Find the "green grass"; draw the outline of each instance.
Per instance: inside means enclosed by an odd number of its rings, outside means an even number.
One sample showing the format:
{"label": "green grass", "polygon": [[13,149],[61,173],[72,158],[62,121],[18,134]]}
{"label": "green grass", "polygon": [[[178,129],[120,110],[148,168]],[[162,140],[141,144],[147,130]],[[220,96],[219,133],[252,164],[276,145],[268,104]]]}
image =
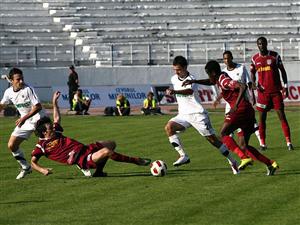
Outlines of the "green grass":
{"label": "green grass", "polygon": [[[6,225],[13,224],[55,225],[64,224],[86,225],[97,224],[156,224],[239,225],[276,225],[299,224],[300,218],[300,150],[300,125],[299,107],[292,110],[287,110],[287,116],[290,124],[293,141],[296,148],[294,152],[287,152],[284,139],[276,114],[272,111],[268,116],[267,144],[269,148],[265,154],[279,163],[280,169],[273,178],[265,176],[266,170],[264,165],[258,162],[237,176],[232,175],[226,160],[202,137],[192,128],[181,135],[185,147],[191,158],[191,164],[175,169],[171,163],[177,158],[177,154],[171,147],[164,133],[164,125],[172,116],[133,116],[124,118],[95,116],[84,117],[64,116],[62,122],[65,129],[65,135],[75,138],[84,143],[89,143],[98,140],[114,140],[118,143],[117,151],[128,155],[141,156],[164,160],[168,166],[168,176],[156,178],[150,175],[149,168],[109,161],[105,169],[110,176],[106,178],[85,178],[77,168],[58,164],[42,157],[41,164],[54,169],[54,174],[47,177],[35,172],[21,181],[14,180],[18,172],[17,164],[7,149],[6,144],[14,125],[15,118],[1,118],[0,127],[1,144],[0,159],[0,224]],[[210,116],[214,127],[218,131],[223,121],[223,112],[211,112]],[[36,137],[32,136],[22,147],[28,159],[36,141]],[[259,145],[254,135],[250,142],[255,146]]]}

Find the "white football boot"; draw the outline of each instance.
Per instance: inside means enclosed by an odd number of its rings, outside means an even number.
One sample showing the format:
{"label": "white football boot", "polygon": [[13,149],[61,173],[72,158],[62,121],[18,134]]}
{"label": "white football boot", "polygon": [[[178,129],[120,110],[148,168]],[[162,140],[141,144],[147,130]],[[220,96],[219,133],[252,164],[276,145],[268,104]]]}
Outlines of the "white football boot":
{"label": "white football boot", "polygon": [[180,156],[177,160],[177,161],[174,162],[173,165],[174,166],[179,167],[177,166],[181,166],[181,165],[190,163],[190,159],[189,159],[188,155],[184,155]]}
{"label": "white football boot", "polygon": [[232,162],[231,162],[228,160],[232,170],[233,174],[236,175],[240,173],[239,169],[238,168],[238,163],[236,161]]}
{"label": "white football boot", "polygon": [[92,177],[91,171],[88,169],[81,169],[77,164],[77,166],[81,171],[84,175],[86,177]]}
{"label": "white football boot", "polygon": [[32,173],[32,168],[30,167],[26,169],[21,169],[21,170],[17,177],[15,178],[18,180],[23,178],[28,174]]}

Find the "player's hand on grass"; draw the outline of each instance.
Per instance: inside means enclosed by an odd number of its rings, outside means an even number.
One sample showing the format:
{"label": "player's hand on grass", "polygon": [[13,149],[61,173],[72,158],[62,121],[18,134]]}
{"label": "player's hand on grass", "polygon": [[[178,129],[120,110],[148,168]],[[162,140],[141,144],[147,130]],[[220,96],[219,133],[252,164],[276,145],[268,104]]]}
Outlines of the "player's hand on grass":
{"label": "player's hand on grass", "polygon": [[42,172],[43,174],[43,175],[47,176],[53,173],[52,169],[53,170],[52,168],[44,168]]}

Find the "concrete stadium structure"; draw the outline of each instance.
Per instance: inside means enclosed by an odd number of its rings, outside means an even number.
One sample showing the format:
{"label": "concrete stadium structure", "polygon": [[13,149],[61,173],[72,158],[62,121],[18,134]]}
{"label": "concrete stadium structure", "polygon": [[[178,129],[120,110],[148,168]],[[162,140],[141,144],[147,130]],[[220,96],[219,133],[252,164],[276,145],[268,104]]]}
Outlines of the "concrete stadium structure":
{"label": "concrete stadium structure", "polygon": [[[17,66],[23,69],[26,77],[26,81],[36,87],[43,101],[49,101],[51,94],[51,86],[65,86],[68,72],[67,66],[71,64],[76,65],[82,86],[120,85],[167,84],[172,73],[170,66],[173,58],[177,55],[183,55],[187,57],[191,66],[191,72],[204,76],[203,65],[210,59],[216,59],[220,61],[224,50],[231,50],[237,62],[245,63],[249,66],[250,58],[257,50],[255,40],[260,36],[266,36],[269,41],[269,49],[273,49],[281,54],[287,69],[290,81],[299,81],[300,39],[300,2],[293,0],[283,1],[276,0],[254,1],[230,0],[226,1],[216,0],[146,0],[62,0],[0,0],[0,58],[1,74],[5,73],[13,66]],[[4,81],[0,81],[1,94],[7,85]]]}

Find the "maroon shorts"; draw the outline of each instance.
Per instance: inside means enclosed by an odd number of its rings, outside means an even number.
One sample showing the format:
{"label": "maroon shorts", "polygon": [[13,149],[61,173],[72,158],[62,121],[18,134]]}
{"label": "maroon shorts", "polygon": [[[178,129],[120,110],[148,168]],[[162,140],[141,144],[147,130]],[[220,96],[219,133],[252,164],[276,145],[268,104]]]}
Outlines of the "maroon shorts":
{"label": "maroon shorts", "polygon": [[256,107],[257,110],[262,112],[266,112],[272,109],[278,110],[284,108],[284,106],[282,94],[281,92],[271,93],[267,93],[259,92],[258,90],[258,93]]}
{"label": "maroon shorts", "polygon": [[255,112],[251,105],[250,107],[249,107],[246,108],[237,110],[236,112],[229,114],[228,113],[225,117],[225,122],[230,123],[231,125],[234,129],[235,130],[239,128],[241,129],[241,135],[248,135],[252,134],[255,130],[254,126],[255,122]]}
{"label": "maroon shorts", "polygon": [[76,163],[80,168],[85,169],[95,168],[97,167],[96,163],[92,161],[92,154],[103,148],[104,146],[98,142],[90,144],[86,146],[85,146],[78,158]]}

